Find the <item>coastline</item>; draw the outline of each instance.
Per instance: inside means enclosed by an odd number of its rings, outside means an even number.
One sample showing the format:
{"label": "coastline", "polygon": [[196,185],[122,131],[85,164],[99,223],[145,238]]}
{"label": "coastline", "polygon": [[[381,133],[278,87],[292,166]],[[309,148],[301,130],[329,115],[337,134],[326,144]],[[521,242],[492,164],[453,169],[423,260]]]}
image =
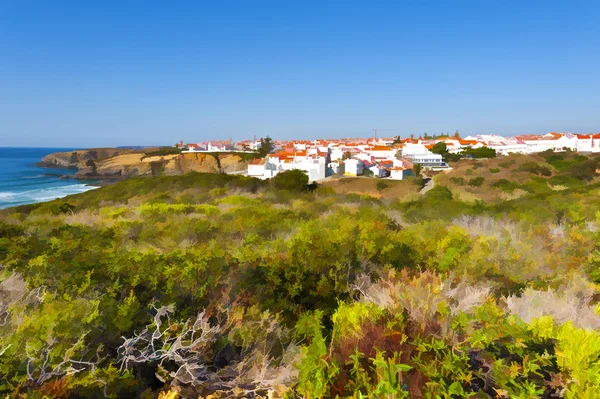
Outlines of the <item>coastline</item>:
{"label": "coastline", "polygon": [[69,148],[6,147],[0,147],[0,209],[6,209],[48,201],[92,190],[101,186],[98,182],[92,180],[82,181],[74,178],[77,170],[69,168],[50,168],[38,165],[40,159],[49,154],[61,151],[75,151]]}

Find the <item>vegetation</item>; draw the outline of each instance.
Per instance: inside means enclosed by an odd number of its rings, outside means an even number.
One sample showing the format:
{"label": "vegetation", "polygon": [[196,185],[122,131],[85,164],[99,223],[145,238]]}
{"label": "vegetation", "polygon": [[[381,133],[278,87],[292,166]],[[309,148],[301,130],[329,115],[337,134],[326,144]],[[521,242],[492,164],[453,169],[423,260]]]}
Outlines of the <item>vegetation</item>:
{"label": "vegetation", "polygon": [[480,148],[466,148],[460,152],[461,157],[474,158],[496,158],[496,150],[486,147],[482,147]]}
{"label": "vegetation", "polygon": [[429,150],[433,153],[440,154],[445,162],[455,162],[463,158],[473,158],[477,159],[482,158],[496,158],[496,151],[487,147],[483,147],[475,149],[467,147],[463,149],[457,153],[450,153],[447,146],[444,142],[438,142]]}
{"label": "vegetation", "polygon": [[386,182],[382,181],[377,181],[376,186],[377,190],[383,190],[389,187],[389,186]]}
{"label": "vegetation", "polygon": [[175,147],[164,147],[157,149],[153,149],[150,151],[145,152],[143,156],[142,155],[142,159],[149,157],[161,156],[174,155],[181,154],[183,150],[179,148]]}
{"label": "vegetation", "polygon": [[[21,398],[65,397],[226,398],[600,398],[600,215],[598,174],[580,179],[571,166],[597,162],[595,158],[578,159],[576,154],[534,156],[484,160],[486,167],[472,168],[474,161],[460,160],[452,172],[435,176],[436,186],[421,196],[411,181],[387,182],[383,189],[375,179],[353,178],[311,187],[303,172],[289,171],[267,181],[225,174],[197,174],[135,178],[55,201],[0,211],[0,392],[3,396]],[[551,176],[530,173],[531,165],[513,173],[532,161],[551,171]],[[341,189],[367,181],[372,194]],[[414,190],[401,197],[394,194],[401,188]]]}
{"label": "vegetation", "polygon": [[261,138],[260,142],[260,146],[258,150],[258,154],[262,159],[274,150],[274,144],[272,140],[268,135],[265,139]]}

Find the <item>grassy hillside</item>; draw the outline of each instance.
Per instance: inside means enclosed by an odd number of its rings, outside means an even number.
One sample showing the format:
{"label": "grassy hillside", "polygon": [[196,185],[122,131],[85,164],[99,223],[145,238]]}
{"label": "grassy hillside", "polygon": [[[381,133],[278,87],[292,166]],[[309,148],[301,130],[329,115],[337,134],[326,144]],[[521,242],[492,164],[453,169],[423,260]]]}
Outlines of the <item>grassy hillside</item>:
{"label": "grassy hillside", "polygon": [[[318,187],[307,185],[307,177],[295,172],[282,174],[270,181],[220,174],[198,174],[132,179],[52,202],[2,210],[0,219],[0,394],[26,398],[58,397],[313,398],[506,398],[600,398],[600,318],[598,310],[600,271],[600,187],[595,176],[577,177],[570,165],[585,162],[570,155],[560,160],[546,154],[536,158],[504,157],[480,165],[462,160],[453,172],[436,176],[436,187],[424,195],[417,195],[409,181],[383,188],[360,186],[346,190],[344,179]],[[504,178],[525,193],[504,199],[504,190],[491,182]],[[551,172],[514,171],[534,161]],[[450,178],[484,178],[482,185],[461,185]],[[560,191],[549,181],[558,175],[578,180],[561,180]],[[539,183],[540,189],[525,190],[531,181]]]}
{"label": "grassy hillside", "polygon": [[382,180],[366,177],[340,177],[325,180],[321,183],[323,187],[330,187],[332,193],[343,194],[367,195],[378,198],[415,198],[422,185],[416,183],[414,179],[398,180],[392,180],[388,179]]}
{"label": "grassy hillside", "polygon": [[448,186],[457,196],[465,200],[473,200],[478,199],[487,201],[500,202],[518,198],[533,194],[547,193],[551,191],[558,191],[585,186],[589,182],[599,182],[600,178],[596,170],[600,169],[600,156],[583,156],[573,152],[553,153],[552,151],[539,154],[531,155],[517,155],[479,160],[462,160],[451,165],[455,170],[437,175],[437,181],[441,184]]}

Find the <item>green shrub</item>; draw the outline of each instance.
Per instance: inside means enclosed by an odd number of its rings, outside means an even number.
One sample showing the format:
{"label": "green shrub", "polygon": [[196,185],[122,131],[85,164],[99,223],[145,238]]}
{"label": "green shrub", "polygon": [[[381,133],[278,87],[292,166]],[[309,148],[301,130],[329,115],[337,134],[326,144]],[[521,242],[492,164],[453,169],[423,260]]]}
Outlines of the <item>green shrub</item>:
{"label": "green shrub", "polygon": [[460,177],[451,177],[449,180],[453,183],[457,185],[465,185],[465,181],[464,178]]}
{"label": "green shrub", "polygon": [[506,179],[500,179],[493,183],[491,187],[499,188],[504,191],[510,193],[511,193],[516,189],[520,188],[519,184],[513,181],[510,181]]}
{"label": "green shrub", "polygon": [[181,154],[182,150],[176,147],[166,147],[153,151],[145,152],[141,159],[147,158],[148,157],[161,156],[174,155]]}
{"label": "green shrub", "polygon": [[484,177],[478,176],[480,177],[471,178],[467,184],[473,187],[478,187],[482,185],[484,183],[485,179]]}
{"label": "green shrub", "polygon": [[568,169],[568,174],[573,177],[577,179],[585,181],[589,181],[593,179],[597,176],[596,170],[600,168],[600,162],[594,159],[586,159],[586,160],[570,166]]}
{"label": "green shrub", "polygon": [[583,183],[581,181],[571,176],[565,175],[557,175],[550,177],[548,180],[548,184],[549,184],[553,186],[559,186],[574,187],[579,186]]}
{"label": "green shrub", "polygon": [[307,172],[302,170],[295,169],[286,171],[279,173],[269,181],[274,188],[281,190],[296,191],[308,191],[308,186],[309,178]]}
{"label": "green shrub", "polygon": [[483,147],[475,149],[471,148],[467,148],[461,152],[461,156],[468,158],[495,158],[496,156],[496,150],[486,147]]}
{"label": "green shrub", "polygon": [[515,160],[513,159],[511,159],[511,160],[500,163],[499,166],[505,169],[506,169],[515,164]]}
{"label": "green shrub", "polygon": [[377,190],[381,191],[389,187],[389,186],[386,182],[379,180],[378,182],[377,180],[376,186]]}
{"label": "green shrub", "polygon": [[500,171],[500,169],[496,168],[490,168],[489,171],[491,173],[499,173]]}
{"label": "green shrub", "polygon": [[523,163],[520,167],[516,169],[516,171],[523,172],[529,172],[529,173],[538,175],[543,176],[551,176],[552,172],[546,167],[534,162],[526,162],[528,163]]}

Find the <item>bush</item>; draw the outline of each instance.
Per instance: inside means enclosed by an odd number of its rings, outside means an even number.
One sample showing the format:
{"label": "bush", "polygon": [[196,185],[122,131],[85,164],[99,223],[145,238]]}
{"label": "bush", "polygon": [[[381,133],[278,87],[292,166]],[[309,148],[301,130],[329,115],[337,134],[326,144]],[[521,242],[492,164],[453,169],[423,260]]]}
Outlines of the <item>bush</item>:
{"label": "bush", "polygon": [[461,155],[464,157],[469,158],[495,158],[496,156],[496,150],[486,147],[483,147],[475,149],[471,148],[468,148],[462,151]]}
{"label": "bush", "polygon": [[546,167],[534,162],[528,162],[523,164],[518,168],[515,170],[521,172],[529,172],[529,173],[538,175],[543,176],[551,176],[552,172]]}
{"label": "bush", "polygon": [[565,175],[555,175],[557,176],[553,176],[548,179],[548,184],[552,185],[553,186],[560,186],[573,187],[578,186],[582,184],[581,180],[579,180],[571,176]]}
{"label": "bush", "polygon": [[499,173],[500,171],[500,169],[496,168],[490,168],[489,171],[491,173]]}
{"label": "bush", "polygon": [[465,185],[465,181],[463,177],[451,177],[449,180],[453,183],[457,185]]}
{"label": "bush", "polygon": [[302,170],[294,169],[292,170],[286,171],[279,173],[274,177],[270,179],[271,185],[275,188],[280,190],[297,191],[304,191],[308,190],[308,186],[309,178],[307,172]]}
{"label": "bush", "polygon": [[481,177],[476,177],[469,180],[468,185],[472,186],[473,187],[478,187],[482,185],[485,179],[486,178],[479,176]]}
{"label": "bush", "polygon": [[160,149],[153,151],[146,152],[142,157],[142,159],[149,157],[159,156],[174,155],[181,154],[182,150],[176,147],[165,147]]}
{"label": "bush", "polygon": [[596,171],[599,167],[600,162],[594,159],[587,159],[584,161],[573,165],[568,168],[568,173],[573,177],[580,180],[589,181],[596,177],[597,175]]}
{"label": "bush", "polygon": [[377,181],[376,186],[377,190],[381,191],[389,187],[389,186],[386,182],[382,181]]}
{"label": "bush", "polygon": [[518,183],[504,179],[500,179],[493,183],[491,187],[499,188],[504,191],[510,193],[511,193],[516,189],[520,188],[520,186]]}
{"label": "bush", "polygon": [[513,159],[511,159],[511,160],[500,163],[499,166],[505,169],[506,169],[515,164],[515,160]]}
{"label": "bush", "polygon": [[73,205],[65,202],[55,202],[57,203],[53,203],[48,207],[50,208],[50,212],[54,215],[64,214],[67,213],[72,212],[77,208]]}
{"label": "bush", "polygon": [[452,192],[445,186],[437,185],[425,194],[426,198],[432,201],[451,201],[453,198]]}

